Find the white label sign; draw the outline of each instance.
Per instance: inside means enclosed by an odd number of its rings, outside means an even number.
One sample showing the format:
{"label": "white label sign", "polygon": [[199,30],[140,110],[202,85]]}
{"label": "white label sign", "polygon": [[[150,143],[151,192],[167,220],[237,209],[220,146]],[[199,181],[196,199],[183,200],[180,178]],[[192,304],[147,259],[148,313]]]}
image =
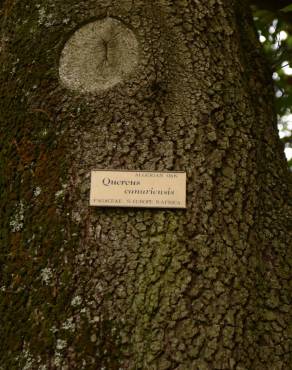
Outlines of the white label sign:
{"label": "white label sign", "polygon": [[91,174],[90,205],[93,206],[112,207],[163,208],[186,208],[186,173],[177,171],[169,172],[133,171],[115,170],[93,170]]}

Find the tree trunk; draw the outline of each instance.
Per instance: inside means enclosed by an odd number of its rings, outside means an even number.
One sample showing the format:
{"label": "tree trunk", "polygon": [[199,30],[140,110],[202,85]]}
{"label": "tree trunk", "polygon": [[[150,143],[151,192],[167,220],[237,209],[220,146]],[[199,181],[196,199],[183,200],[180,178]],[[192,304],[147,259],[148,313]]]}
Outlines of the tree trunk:
{"label": "tree trunk", "polygon": [[[289,173],[277,132],[271,73],[262,55],[248,7],[244,1],[218,0],[125,0],[77,1],[45,0],[35,1],[5,0],[1,12],[1,159],[1,254],[0,347],[1,369],[110,369],[209,370],[218,369],[254,370],[291,370],[291,238],[291,196],[289,205]],[[174,170],[187,171],[187,210],[95,208],[89,206],[90,171],[95,168],[107,169]]]}

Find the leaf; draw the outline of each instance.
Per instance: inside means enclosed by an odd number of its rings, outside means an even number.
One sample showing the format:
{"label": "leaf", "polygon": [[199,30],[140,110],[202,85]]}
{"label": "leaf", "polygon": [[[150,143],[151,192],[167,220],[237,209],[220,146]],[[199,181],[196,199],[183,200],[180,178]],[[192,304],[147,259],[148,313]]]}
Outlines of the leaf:
{"label": "leaf", "polygon": [[292,4],[290,5],[289,5],[279,10],[282,12],[291,12],[292,10]]}

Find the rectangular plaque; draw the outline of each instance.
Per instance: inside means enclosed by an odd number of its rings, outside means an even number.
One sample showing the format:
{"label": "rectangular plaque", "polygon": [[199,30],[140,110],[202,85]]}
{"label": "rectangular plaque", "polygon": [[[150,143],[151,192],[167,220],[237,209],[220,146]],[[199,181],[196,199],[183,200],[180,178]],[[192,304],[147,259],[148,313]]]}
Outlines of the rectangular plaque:
{"label": "rectangular plaque", "polygon": [[92,170],[91,175],[90,206],[115,207],[155,208],[186,208],[186,173],[177,171],[167,172],[163,172],[115,170]]}

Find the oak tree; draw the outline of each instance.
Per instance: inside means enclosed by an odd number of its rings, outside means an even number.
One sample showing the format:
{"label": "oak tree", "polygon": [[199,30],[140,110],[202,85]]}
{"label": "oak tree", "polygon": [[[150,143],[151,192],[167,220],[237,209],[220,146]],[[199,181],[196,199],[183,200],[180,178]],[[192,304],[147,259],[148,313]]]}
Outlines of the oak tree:
{"label": "oak tree", "polygon": [[[0,369],[114,369],[204,370],[211,369],[262,370],[291,370],[291,202],[289,172],[277,131],[271,71],[261,49],[247,2],[227,0],[87,0],[82,2],[73,0],[3,0],[1,7],[0,131],[1,135],[0,178],[1,210]],[[93,168],[164,171],[178,170],[187,172],[187,210],[89,207],[90,173]]]}

